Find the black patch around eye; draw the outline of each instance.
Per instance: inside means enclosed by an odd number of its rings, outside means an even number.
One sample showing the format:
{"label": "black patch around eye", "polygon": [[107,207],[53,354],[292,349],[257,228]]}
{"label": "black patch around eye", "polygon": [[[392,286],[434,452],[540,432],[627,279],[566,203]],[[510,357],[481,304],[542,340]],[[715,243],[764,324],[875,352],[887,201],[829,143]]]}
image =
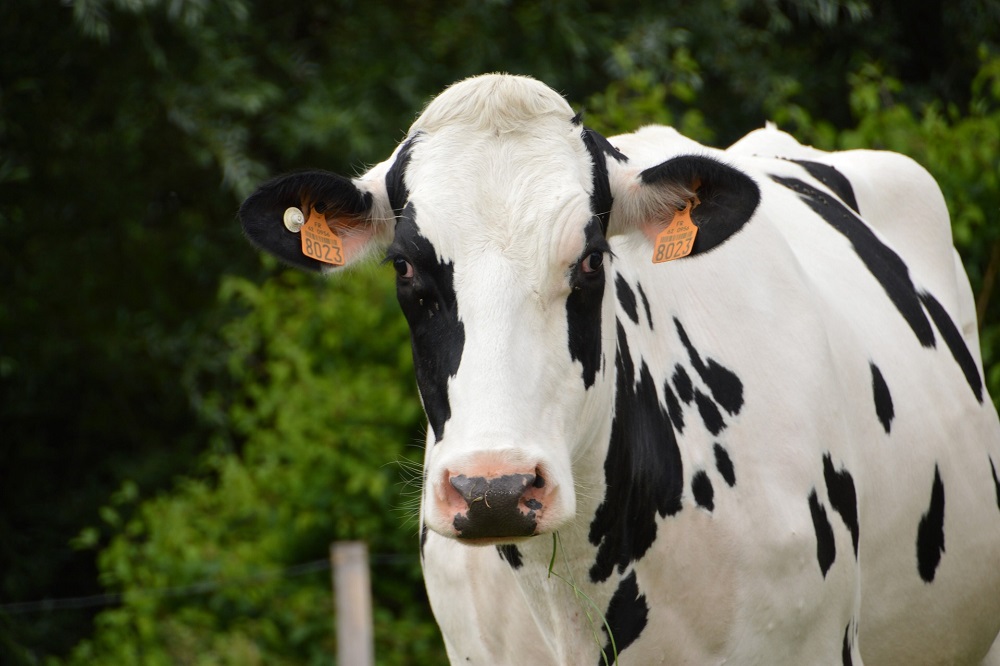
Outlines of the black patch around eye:
{"label": "black patch around eye", "polygon": [[457,374],[464,347],[465,338],[464,325],[459,319],[456,294],[454,288],[454,264],[440,261],[432,244],[421,234],[416,222],[416,213],[413,203],[408,203],[397,223],[395,237],[388,251],[389,255],[406,256],[414,267],[414,278],[397,281],[397,297],[410,328],[416,379],[428,419],[437,441],[443,440],[445,425],[451,415],[448,387],[448,380]]}
{"label": "black patch around eye", "polygon": [[[571,290],[566,302],[568,342],[570,356],[573,361],[579,361],[583,367],[582,376],[585,388],[589,388],[594,384],[601,362],[602,322],[602,307],[604,295],[605,274],[603,270],[588,274],[583,274],[578,263],[573,269],[570,278]],[[585,228],[585,238],[589,251],[608,251],[607,245],[600,228],[600,221],[594,216]]]}
{"label": "black patch around eye", "polygon": [[942,555],[945,551],[944,521],[945,517],[945,496],[943,483],[937,466],[935,466],[935,473],[931,491],[931,497],[928,509],[919,522],[916,545],[918,569],[921,578],[927,583],[933,583]]}
{"label": "black patch around eye", "polygon": [[815,488],[809,496],[809,506],[817,541],[817,559],[824,579],[836,558],[836,549],[833,531],[826,514],[825,510],[819,501]]}
{"label": "black patch around eye", "polygon": [[598,661],[598,666],[604,666],[612,661],[615,650],[620,654],[639,637],[647,625],[649,609],[645,596],[640,593],[635,573],[633,570],[629,575],[622,579],[610,601],[605,617],[614,640],[613,647],[610,636]]}

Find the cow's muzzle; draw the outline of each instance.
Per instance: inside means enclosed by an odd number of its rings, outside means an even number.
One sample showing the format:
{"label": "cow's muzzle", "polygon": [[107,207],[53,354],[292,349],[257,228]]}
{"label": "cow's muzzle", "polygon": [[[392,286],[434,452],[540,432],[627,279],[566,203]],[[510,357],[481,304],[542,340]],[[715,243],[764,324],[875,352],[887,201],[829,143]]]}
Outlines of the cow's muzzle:
{"label": "cow's muzzle", "polygon": [[492,477],[459,475],[449,476],[448,504],[454,517],[452,523],[459,539],[499,539],[531,536],[535,534],[539,517],[544,508],[543,502],[545,481],[536,468],[535,473],[518,473]]}

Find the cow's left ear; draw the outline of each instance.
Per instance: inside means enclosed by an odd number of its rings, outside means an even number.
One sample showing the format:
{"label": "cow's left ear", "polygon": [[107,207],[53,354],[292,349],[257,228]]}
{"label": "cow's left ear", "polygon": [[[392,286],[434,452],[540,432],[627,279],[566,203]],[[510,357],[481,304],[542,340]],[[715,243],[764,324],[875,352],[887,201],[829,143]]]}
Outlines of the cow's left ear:
{"label": "cow's left ear", "polygon": [[385,190],[380,179],[355,180],[325,171],[310,171],[280,176],[260,186],[240,207],[239,216],[245,235],[257,247],[298,268],[327,272],[355,262],[388,242],[393,218],[389,211]]}
{"label": "cow's left ear", "polygon": [[[678,258],[708,251],[722,244],[739,231],[755,212],[760,200],[760,191],[755,181],[737,169],[710,157],[695,155],[686,155],[673,158],[636,174],[634,170],[610,168],[609,176],[614,201],[610,223],[609,235],[640,232],[649,240],[652,248],[670,236],[663,233],[693,222],[694,227],[693,242]],[[683,238],[677,244],[683,248]]]}

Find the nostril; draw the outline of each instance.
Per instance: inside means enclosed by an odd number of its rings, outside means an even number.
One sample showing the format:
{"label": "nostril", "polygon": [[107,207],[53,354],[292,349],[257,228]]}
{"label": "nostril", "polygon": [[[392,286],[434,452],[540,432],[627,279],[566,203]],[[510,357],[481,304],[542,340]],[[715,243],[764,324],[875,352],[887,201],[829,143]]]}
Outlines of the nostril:
{"label": "nostril", "polygon": [[535,472],[535,476],[531,486],[538,489],[545,487],[545,480],[541,473],[540,469],[536,468]]}
{"label": "nostril", "polygon": [[486,480],[482,477],[468,477],[464,475],[457,475],[449,479],[451,485],[461,496],[468,504],[484,496],[486,491]]}

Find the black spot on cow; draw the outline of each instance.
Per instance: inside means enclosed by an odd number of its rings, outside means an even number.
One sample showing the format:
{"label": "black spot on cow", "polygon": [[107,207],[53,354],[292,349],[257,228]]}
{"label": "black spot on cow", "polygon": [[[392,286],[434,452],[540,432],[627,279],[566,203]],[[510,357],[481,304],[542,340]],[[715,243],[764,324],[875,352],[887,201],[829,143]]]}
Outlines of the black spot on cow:
{"label": "black spot on cow", "polygon": [[930,316],[950,351],[953,358],[960,368],[979,403],[983,403],[983,384],[975,361],[967,346],[961,333],[951,318],[934,296],[927,292],[920,292],[920,299]]}
{"label": "black spot on cow", "polygon": [[454,287],[454,263],[440,261],[431,242],[421,234],[415,220],[416,212],[413,203],[408,203],[397,222],[394,239],[387,251],[387,261],[404,260],[413,267],[413,277],[397,277],[397,297],[410,328],[415,372],[425,411],[437,442],[443,439],[445,425],[451,415],[447,381],[457,373],[461,359],[465,340],[464,324],[460,321]]}
{"label": "black spot on cow", "polygon": [[496,546],[500,558],[504,560],[510,565],[512,569],[516,570],[522,567],[523,563],[520,552],[516,545],[512,544],[508,544],[504,545]]}
{"label": "black spot on cow", "polygon": [[857,558],[859,543],[859,528],[856,491],[852,476],[846,469],[836,470],[829,453],[823,456],[824,477],[831,506],[838,512],[851,533],[854,551]]}
{"label": "black spot on cow", "polygon": [[642,287],[641,283],[637,283],[637,287],[645,312],[647,324],[652,331],[654,327],[653,325],[650,305],[647,297]]}
{"label": "black spot on cow", "polygon": [[394,212],[397,216],[401,215],[409,197],[409,192],[405,182],[405,176],[411,157],[413,148],[421,137],[421,133],[417,133],[407,139],[400,148],[392,165],[387,172],[385,178],[385,183],[390,204]]}
{"label": "black spot on cow", "polygon": [[721,444],[717,443],[713,446],[716,463],[716,468],[722,477],[730,487],[734,487],[736,483],[734,467],[731,459],[726,449]]}
{"label": "black spot on cow", "polygon": [[648,621],[649,608],[644,595],[640,594],[634,570],[620,582],[609,603],[605,618],[611,633],[601,655],[598,660],[598,666],[613,663],[615,651],[619,655],[640,636]]}
{"label": "black spot on cow", "polygon": [[694,394],[694,399],[705,426],[711,434],[718,435],[725,427],[725,423],[721,414],[715,402],[699,390],[695,389]]}
{"label": "black spot on cow", "polygon": [[935,474],[932,486],[930,503],[927,511],[922,517],[919,524],[916,543],[918,570],[921,577],[927,584],[933,582],[941,557],[945,550],[944,526],[945,496],[943,483],[937,466],[935,466]]}
{"label": "black spot on cow", "polygon": [[608,175],[606,158],[610,156],[621,164],[627,162],[628,158],[609,143],[606,138],[594,131],[585,127],[582,131],[581,137],[591,157],[593,165],[592,178],[591,211],[599,218],[602,234],[607,232],[613,200]]}
{"label": "black spot on cow", "polygon": [[625,279],[619,274],[615,279],[616,292],[618,300],[624,311],[633,322],[637,324],[639,321],[635,294]]}
{"label": "black spot on cow", "polygon": [[709,358],[707,362],[703,360],[690,339],[680,321],[675,317],[674,322],[681,341],[688,353],[692,366],[708,387],[715,401],[732,416],[738,414],[743,404],[743,384],[736,374]]}
{"label": "black spot on cow", "polygon": [[843,666],[853,666],[853,661],[851,651],[851,625],[849,622],[845,630],[842,646],[842,662]]}
{"label": "black spot on cow", "polygon": [[675,428],[679,433],[683,433],[684,425],[683,411],[680,403],[670,387],[669,382],[664,382],[664,397],[669,417]]}
{"label": "black spot on cow", "polygon": [[802,167],[814,178],[822,183],[836,195],[853,210],[860,215],[859,207],[851,183],[842,173],[832,166],[816,162],[801,160],[788,160]]}
{"label": "black spot on cow", "polygon": [[836,549],[833,530],[830,524],[824,507],[820,504],[815,488],[809,496],[809,506],[817,541],[817,559],[824,579],[836,558]]}
{"label": "black spot on cow", "polygon": [[997,506],[1000,510],[1000,477],[998,477],[997,470],[992,459],[992,457],[988,457],[990,462],[991,469],[993,480],[995,487]]}
{"label": "black spot on cow", "polygon": [[[569,352],[572,360],[580,362],[583,367],[582,376],[586,389],[593,385],[602,360],[602,306],[605,284],[605,270],[600,270],[590,273],[583,273],[578,263],[572,270],[570,277],[571,290],[566,303]],[[600,228],[600,222],[595,215],[585,228],[585,257],[596,251],[608,251],[608,247]]]}
{"label": "black spot on cow", "polygon": [[804,202],[834,229],[846,237],[859,257],[883,289],[913,332],[923,347],[935,347],[935,338],[931,326],[925,315],[905,262],[890,248],[880,241],[871,229],[843,204],[822,191],[798,179],[772,176],[773,180],[797,193]]}
{"label": "black spot on cow", "polygon": [[891,423],[894,417],[894,406],[888,386],[879,368],[871,361],[870,366],[872,377],[872,383],[876,415],[882,424],[885,431],[888,434],[891,428]]}
{"label": "black spot on cow", "polygon": [[679,364],[676,364],[672,380],[679,396],[686,404],[690,404],[694,397],[693,386],[691,379],[684,367]]}
{"label": "black spot on cow", "polygon": [[691,483],[692,493],[698,506],[706,509],[710,512],[714,510],[714,490],[710,479],[704,470],[699,470],[694,476]]}
{"label": "black spot on cow", "polygon": [[590,525],[589,539],[598,549],[596,560],[590,571],[590,577],[595,582],[606,581],[617,564],[621,573],[629,563],[642,557],[656,539],[656,516],[664,517],[680,512],[684,481],[681,456],[668,415],[659,402],[657,387],[646,364],[641,362],[637,378],[624,328],[619,321],[617,326],[618,349],[616,355],[617,377],[616,408],[605,466],[606,494]]}

